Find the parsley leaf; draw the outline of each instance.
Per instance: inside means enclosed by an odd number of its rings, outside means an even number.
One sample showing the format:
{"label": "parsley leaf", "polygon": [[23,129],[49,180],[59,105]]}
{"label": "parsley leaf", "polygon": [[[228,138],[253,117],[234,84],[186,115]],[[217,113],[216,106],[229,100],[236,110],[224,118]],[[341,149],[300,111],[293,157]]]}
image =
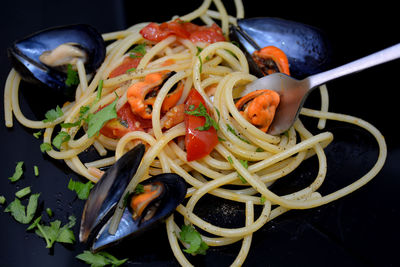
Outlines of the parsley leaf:
{"label": "parsley leaf", "polygon": [[146,53],[146,44],[139,44],[134,47],[134,48],[129,51],[132,54],[128,55],[132,58],[139,58],[143,57]]}
{"label": "parsley leaf", "polygon": [[40,131],[33,133],[33,136],[37,139],[39,139],[40,135],[41,137],[42,132]]}
{"label": "parsley leaf", "polygon": [[94,186],[91,181],[86,182],[88,183],[84,183],[77,181],[73,181],[71,178],[68,185],[68,189],[77,193],[78,198],[82,200],[86,200],[88,198],[90,191]]}
{"label": "parsley leaf", "polygon": [[52,147],[50,143],[44,142],[46,143],[42,143],[40,146],[40,149],[43,154],[44,152],[52,150]]}
{"label": "parsley leaf", "polygon": [[40,193],[37,194],[32,194],[29,199],[29,201],[27,207],[26,207],[20,203],[22,202],[17,198],[15,198],[13,202],[10,203],[4,211],[7,212],[11,212],[11,214],[14,218],[14,219],[23,224],[28,224],[33,218],[37,208],[38,204],[38,199],[40,195]]}
{"label": "parsley leaf", "polygon": [[69,223],[68,223],[61,227],[61,221],[57,220],[50,222],[50,225],[40,225],[40,219],[35,220],[34,224],[27,228],[30,230],[31,229],[37,228],[35,232],[37,235],[45,239],[47,248],[51,248],[55,242],[66,243],[71,244],[75,242],[75,237],[73,232],[70,228],[74,226],[76,222],[76,218],[73,216],[69,216]]}
{"label": "parsley leaf", "polygon": [[93,253],[89,251],[85,250],[84,252],[75,257],[85,262],[93,267],[100,267],[108,265],[111,265],[116,267],[121,265],[127,261],[129,259],[124,259],[120,260],[115,257],[109,253],[102,251],[97,253]]}
{"label": "parsley leaf", "polygon": [[52,142],[53,145],[58,149],[60,149],[62,144],[63,143],[69,141],[71,137],[70,136],[67,132],[63,131],[60,131],[54,138]]}
{"label": "parsley leaf", "polygon": [[210,129],[210,127],[214,127],[216,129],[214,130],[219,130],[219,126],[217,122],[209,115],[205,106],[204,106],[201,102],[197,108],[193,110],[194,106],[190,105],[189,110],[185,111],[186,114],[195,116],[200,117],[204,117],[206,120],[204,125],[196,128],[197,130],[201,131],[205,131]]}
{"label": "parsley leaf", "polygon": [[199,54],[198,58],[200,62],[199,71],[201,73],[202,73],[202,69],[203,63],[200,55]]}
{"label": "parsley leaf", "polygon": [[98,84],[98,86],[96,98],[95,103],[96,103],[100,100],[102,92],[103,86],[103,80],[100,80]]}
{"label": "parsley leaf", "polygon": [[[243,167],[246,167],[244,168],[248,169],[248,162],[247,160],[243,160],[239,159],[239,161]],[[246,179],[240,174],[238,173],[239,178],[241,181],[241,182],[245,184],[246,183],[247,183]]]}
{"label": "parsley leaf", "polygon": [[134,192],[136,194],[141,194],[145,192],[144,187],[142,184],[138,184],[135,189]]}
{"label": "parsley leaf", "polygon": [[19,180],[22,176],[23,175],[23,171],[22,167],[24,163],[23,161],[19,161],[16,166],[15,169],[15,170],[14,174],[10,177],[8,178],[11,182],[15,182]]}
{"label": "parsley leaf", "polygon": [[185,252],[192,254],[200,254],[205,255],[208,248],[208,245],[202,240],[201,236],[198,232],[193,226],[189,225],[183,225],[182,228],[181,232],[179,233],[181,241],[190,245],[188,249],[184,249]]}
{"label": "parsley leaf", "polygon": [[117,98],[109,105],[108,105],[94,114],[88,118],[88,127],[87,134],[89,138],[93,137],[96,133],[97,134],[106,122],[117,117],[116,106],[116,105],[118,98]]}
{"label": "parsley leaf", "polygon": [[42,121],[44,122],[51,122],[64,115],[64,114],[61,108],[57,105],[55,109],[52,109],[48,111],[45,113],[45,118],[47,118]]}
{"label": "parsley leaf", "polygon": [[65,82],[65,84],[69,87],[76,85],[78,85],[80,81],[79,80],[79,76],[77,72],[72,69],[72,65],[70,64],[68,64],[67,69],[67,78]]}
{"label": "parsley leaf", "polygon": [[39,176],[39,171],[38,166],[34,165],[34,174],[35,176]]}
{"label": "parsley leaf", "polygon": [[15,193],[15,196],[19,198],[22,198],[30,194],[31,192],[30,186],[26,187],[20,190]]}
{"label": "parsley leaf", "polygon": [[6,201],[6,198],[2,195],[0,195],[0,205],[4,205]]}

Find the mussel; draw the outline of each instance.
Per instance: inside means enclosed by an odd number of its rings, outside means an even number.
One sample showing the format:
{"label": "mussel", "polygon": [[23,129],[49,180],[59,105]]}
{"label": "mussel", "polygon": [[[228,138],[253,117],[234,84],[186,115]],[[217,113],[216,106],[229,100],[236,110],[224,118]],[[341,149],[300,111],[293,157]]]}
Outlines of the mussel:
{"label": "mussel", "polygon": [[[169,216],[184,199],[187,191],[186,184],[183,178],[176,174],[170,173],[166,173],[154,176],[146,180],[140,184],[140,191],[138,188],[127,196],[123,196],[126,187],[135,173],[142,159],[145,148],[143,144],[139,144],[131,150],[126,153],[109,169],[105,173],[98,183],[93,188],[85,205],[81,221],[80,236],[80,242],[92,241],[91,250],[95,252],[110,246],[117,244],[126,238],[136,236],[142,233]],[[117,203],[123,197],[127,207],[125,209],[117,230],[113,235],[109,233],[110,218]]]}
{"label": "mussel", "polygon": [[71,98],[73,91],[65,82],[67,78],[66,69],[69,64],[74,65],[78,59],[84,62],[85,69],[87,74],[92,73],[101,65],[105,58],[106,52],[106,48],[105,43],[101,35],[96,29],[89,25],[83,24],[70,25],[51,28],[35,33],[13,43],[8,50],[8,56],[14,68],[21,76],[23,80],[44,87],[50,88]]}
{"label": "mussel", "polygon": [[237,22],[237,26],[231,26],[230,31],[230,39],[239,43],[241,47],[245,52],[248,59],[251,73],[259,77],[265,76],[258,66],[254,61],[252,56],[254,52],[268,46],[273,46],[282,50],[286,55],[289,61],[290,75],[296,78],[301,79],[313,74],[321,72],[325,70],[329,67],[331,55],[331,46],[329,41],[322,31],[314,27],[304,24],[278,18],[266,17],[256,17],[258,18],[240,19]]}

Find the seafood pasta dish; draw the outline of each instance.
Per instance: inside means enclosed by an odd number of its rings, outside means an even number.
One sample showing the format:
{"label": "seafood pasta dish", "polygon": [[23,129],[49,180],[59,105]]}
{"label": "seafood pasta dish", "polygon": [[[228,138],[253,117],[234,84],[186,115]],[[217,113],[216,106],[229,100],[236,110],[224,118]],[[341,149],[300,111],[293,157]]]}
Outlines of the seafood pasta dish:
{"label": "seafood pasta dish", "polygon": [[[281,99],[278,93],[267,88],[241,95],[246,86],[261,76],[280,72],[294,77],[306,68],[291,61],[292,55],[275,44],[263,46],[248,52],[239,39],[234,41],[238,22],[245,17],[242,1],[234,0],[237,14],[228,14],[221,0],[206,0],[190,14],[175,16],[168,22],[142,22],[122,31],[100,34],[89,25],[72,25],[45,30],[16,42],[9,52],[14,67],[9,73],[4,92],[5,127],[12,127],[14,118],[27,128],[43,130],[41,150],[52,158],[63,160],[70,169],[95,184],[86,203],[81,222],[80,241],[88,243],[94,253],[143,232],[155,222],[164,222],[172,252],[181,266],[191,266],[187,255],[205,254],[209,246],[222,246],[241,241],[241,249],[231,266],[242,266],[251,247],[252,235],[270,221],[292,209],[309,209],[329,203],[351,193],[369,182],[381,170],[386,158],[386,144],[380,132],[368,122],[354,116],[329,112],[328,88],[324,85],[320,87],[321,106],[319,110],[303,108],[299,114],[318,119],[318,134],[312,134],[298,118],[290,129],[280,134],[271,134],[270,130]],[[370,132],[379,145],[379,155],[374,166],[356,181],[338,190],[325,195],[318,192],[325,179],[328,165],[324,149],[333,139],[332,133],[323,130],[327,119],[356,125]],[[34,121],[25,117],[19,106],[19,87],[21,80],[47,86],[66,96],[68,101],[46,113],[44,120]],[[206,195],[242,203],[245,207],[244,227],[225,228],[206,221],[196,214],[196,205]],[[281,196],[270,190],[270,186],[276,181],[288,175],[310,157],[318,158],[317,174],[313,181],[304,188]],[[85,163],[80,156],[93,146],[100,158]],[[256,217],[255,206],[263,207]]]}

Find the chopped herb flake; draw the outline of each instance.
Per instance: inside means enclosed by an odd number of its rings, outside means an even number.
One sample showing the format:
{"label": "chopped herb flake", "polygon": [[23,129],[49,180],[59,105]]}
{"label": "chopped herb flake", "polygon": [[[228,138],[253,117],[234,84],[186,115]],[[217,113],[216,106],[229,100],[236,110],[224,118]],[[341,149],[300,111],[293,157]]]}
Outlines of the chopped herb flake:
{"label": "chopped herb flake", "polygon": [[233,134],[242,141],[246,143],[250,144],[250,142],[242,137],[238,134],[237,134],[235,130],[231,125],[227,124],[226,123],[227,129],[227,130]]}
{"label": "chopped herb flake", "polygon": [[44,122],[51,122],[64,115],[64,114],[61,108],[57,105],[55,109],[52,109],[48,111],[45,113],[45,118],[47,118],[42,121]]}
{"label": "chopped herb flake", "polygon": [[79,76],[77,71],[73,70],[72,65],[70,64],[68,64],[67,69],[67,78],[65,82],[65,84],[69,87],[80,84],[79,83]]}
{"label": "chopped herb flake", "polygon": [[19,161],[16,166],[15,169],[15,170],[14,174],[10,177],[9,176],[9,180],[12,182],[15,182],[19,180],[22,176],[23,174],[23,170],[22,168],[24,163],[23,161]]}
{"label": "chopped herb flake", "polygon": [[260,199],[261,204],[264,204],[266,200],[265,196],[261,196]]}
{"label": "chopped herb flake", "polygon": [[137,194],[141,194],[145,192],[144,190],[144,186],[142,184],[138,184],[135,189],[134,193]]}
{"label": "chopped herb flake", "polygon": [[2,194],[0,197],[0,205],[4,205],[6,201],[6,199]]}
{"label": "chopped herb flake", "polygon": [[15,196],[19,198],[22,198],[30,194],[31,193],[31,189],[29,185],[28,187],[26,187],[20,190],[15,193]]}
{"label": "chopped herb flake", "polygon": [[51,209],[50,208],[46,208],[46,212],[50,218],[51,217],[53,216],[53,213]]}
{"label": "chopped herb flake", "polygon": [[68,189],[72,191],[75,191],[79,199],[84,200],[85,200],[88,198],[90,191],[94,186],[94,184],[90,181],[86,182],[88,183],[84,183],[77,181],[73,181],[71,178],[68,185]]}
{"label": "chopped herb flake", "polygon": [[69,141],[71,137],[70,136],[67,132],[63,131],[60,131],[54,138],[52,142],[53,145],[58,149],[60,149],[62,144]]}
{"label": "chopped herb flake", "polygon": [[116,106],[116,105],[118,98],[116,98],[113,102],[100,110],[88,118],[88,127],[87,134],[89,138],[93,137],[96,133],[97,134],[106,122],[117,117]]}
{"label": "chopped herb flake", "polygon": [[115,257],[109,253],[104,251],[93,253],[89,251],[85,250],[84,252],[76,256],[76,258],[77,258],[92,266],[93,267],[102,267],[107,265],[111,265],[115,267],[119,266],[126,262],[129,259],[124,259],[120,260]]}
{"label": "chopped herb flake", "polygon": [[13,218],[19,222],[23,224],[28,224],[33,218],[37,208],[38,204],[38,199],[40,195],[40,193],[36,194],[32,194],[29,199],[29,201],[27,207],[26,207],[20,203],[22,202],[17,198],[15,198],[13,202],[10,203],[4,211],[6,212],[10,212]]}
{"label": "chopped herb flake", "polygon": [[39,176],[39,171],[38,166],[35,165],[33,168],[34,168],[34,174],[35,176]]}
{"label": "chopped herb flake", "polygon": [[189,245],[189,248],[183,250],[186,252],[192,254],[200,254],[205,255],[208,248],[208,245],[202,240],[201,236],[198,232],[193,226],[189,225],[183,225],[182,228],[181,232],[179,233],[181,241]]}
{"label": "chopped herb flake", "polygon": [[41,136],[42,132],[40,131],[33,133],[33,136],[37,139]]}
{"label": "chopped herb flake", "polygon": [[73,231],[69,228],[71,228],[75,225],[76,219],[74,216],[69,216],[69,223],[61,227],[61,221],[57,220],[50,222],[50,226],[42,225],[40,223],[40,219],[36,223],[36,219],[32,227],[30,225],[29,230],[37,228],[35,232],[37,235],[45,239],[47,248],[51,248],[55,242],[66,243],[71,244],[75,242],[75,237]]}
{"label": "chopped herb flake", "polygon": [[204,117],[206,120],[204,125],[196,128],[196,129],[200,131],[204,131],[209,130],[209,129],[211,126],[215,128],[215,130],[219,130],[219,126],[217,122],[209,115],[205,106],[201,103],[200,103],[198,107],[195,110],[191,109],[193,110],[190,109],[192,105],[190,107],[189,105],[189,110],[185,111],[185,113],[191,115],[199,117]]}
{"label": "chopped herb flake", "polygon": [[46,143],[42,143],[40,146],[40,149],[43,154],[44,152],[52,150],[52,147],[50,143],[44,142]]}

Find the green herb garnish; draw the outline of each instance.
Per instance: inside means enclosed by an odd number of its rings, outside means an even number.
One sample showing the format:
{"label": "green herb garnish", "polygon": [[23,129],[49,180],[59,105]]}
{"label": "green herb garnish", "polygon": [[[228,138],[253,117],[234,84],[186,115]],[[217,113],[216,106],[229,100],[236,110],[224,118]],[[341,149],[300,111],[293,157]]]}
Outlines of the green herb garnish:
{"label": "green herb garnish", "polygon": [[136,71],[136,67],[135,69],[134,67],[129,69],[125,72],[128,73],[134,71]]}
{"label": "green herb garnish", "polygon": [[208,246],[202,239],[200,234],[199,233],[193,226],[189,225],[183,225],[182,228],[181,232],[179,233],[180,239],[183,242],[189,245],[189,248],[183,250],[186,252],[192,254],[200,254],[205,255],[208,248]]}
{"label": "green herb garnish", "polygon": [[6,201],[6,199],[2,194],[0,197],[0,205],[4,205]]}
{"label": "green herb garnish", "polygon": [[197,50],[196,56],[200,56],[198,55],[202,52],[203,48],[196,46]]}
{"label": "green herb garnish", "polygon": [[76,85],[78,85],[80,81],[79,80],[79,76],[77,71],[73,70],[72,65],[70,64],[68,64],[67,69],[67,78],[65,82],[65,84],[69,87]]}
{"label": "green herb garnish", "polygon": [[143,57],[146,53],[146,44],[139,44],[134,47],[134,48],[129,51],[130,53],[129,57],[130,56],[132,58],[139,58]]}
{"label": "green herb garnish", "polygon": [[40,149],[43,154],[44,152],[52,150],[52,147],[50,143],[44,142],[46,143],[42,143],[40,146]]}
{"label": "green herb garnish", "polygon": [[137,194],[141,194],[145,192],[144,187],[142,184],[138,184],[135,189],[134,193]]}
{"label": "green herb garnish", "polygon": [[60,131],[54,138],[52,142],[53,145],[58,149],[60,149],[62,144],[69,141],[71,137],[68,133],[64,131]]}
{"label": "green herb garnish", "polygon": [[40,131],[33,133],[33,136],[37,139],[41,136],[42,132]]}
{"label": "green herb garnish", "polygon": [[[248,169],[248,162],[247,160],[243,160],[239,159],[239,161],[244,168],[247,169]],[[247,183],[246,179],[239,173],[238,172],[238,176],[241,181],[243,184]]]}
{"label": "green herb garnish", "polygon": [[36,194],[32,194],[29,199],[29,201],[27,207],[26,207],[20,203],[22,202],[17,198],[15,198],[13,202],[10,203],[4,211],[6,212],[10,212],[13,218],[17,221],[23,224],[28,224],[33,218],[37,208],[38,204],[38,199],[40,195],[40,193]]}
{"label": "green herb garnish", "polygon": [[98,84],[97,93],[95,102],[97,103],[99,101],[101,97],[103,86],[103,80],[100,80]]}
{"label": "green herb garnish", "polygon": [[37,228],[35,232],[37,235],[45,239],[46,243],[46,248],[51,248],[55,242],[66,243],[71,244],[75,242],[75,237],[73,231],[70,229],[76,224],[76,218],[73,216],[69,216],[69,222],[65,225],[61,227],[61,221],[57,220],[50,222],[50,225],[41,225],[40,222],[41,217],[37,218],[31,226],[29,226],[27,230],[31,230]]}
{"label": "green herb garnish", "polygon": [[203,64],[200,54],[198,57],[200,62],[199,71],[201,74],[202,72],[202,68]]}
{"label": "green herb garnish", "polygon": [[39,176],[39,171],[38,166],[35,165],[33,168],[34,170],[34,174],[35,176]]}
{"label": "green herb garnish", "polygon": [[64,115],[64,114],[61,108],[57,105],[55,109],[52,109],[48,111],[45,113],[45,118],[47,118],[42,121],[44,122],[51,122]]}
{"label": "green herb garnish", "polygon": [[217,122],[208,114],[207,110],[203,104],[201,102],[198,107],[195,109],[194,110],[194,105],[189,106],[189,110],[185,111],[185,113],[191,115],[199,117],[204,117],[206,120],[204,125],[196,128],[196,129],[200,131],[204,131],[209,130],[210,127],[214,127],[215,130],[219,130],[219,126]]}
{"label": "green herb garnish", "polygon": [[53,216],[53,213],[51,209],[50,208],[46,208],[46,212],[50,218],[51,217]]}
{"label": "green herb garnish", "polygon": [[261,196],[260,199],[261,204],[264,204],[266,200],[265,196]]}
{"label": "green herb garnish", "polygon": [[106,122],[117,117],[116,106],[116,105],[118,98],[116,98],[111,104],[98,111],[88,118],[88,127],[87,134],[89,138],[93,137],[96,133],[97,134]]}
{"label": "green herb garnish", "polygon": [[88,198],[90,191],[94,186],[94,184],[90,181],[86,182],[88,183],[84,183],[77,181],[73,181],[71,178],[68,185],[68,189],[72,191],[75,191],[79,199],[84,200],[85,200]]}
{"label": "green herb garnish", "polygon": [[24,163],[23,161],[19,161],[16,166],[15,169],[15,170],[14,174],[10,177],[8,178],[11,182],[15,182],[19,180],[22,176],[23,174],[23,170],[22,168]]}
{"label": "green herb garnish", "polygon": [[31,189],[29,185],[28,187],[26,187],[20,190],[15,193],[15,196],[19,198],[22,198],[30,194],[31,193]]}
{"label": "green herb garnish", "polygon": [[129,259],[124,259],[120,260],[115,257],[109,253],[104,251],[93,253],[89,251],[85,250],[84,252],[75,257],[89,264],[93,267],[101,267],[109,265],[111,265],[115,267],[119,266],[126,262]]}

